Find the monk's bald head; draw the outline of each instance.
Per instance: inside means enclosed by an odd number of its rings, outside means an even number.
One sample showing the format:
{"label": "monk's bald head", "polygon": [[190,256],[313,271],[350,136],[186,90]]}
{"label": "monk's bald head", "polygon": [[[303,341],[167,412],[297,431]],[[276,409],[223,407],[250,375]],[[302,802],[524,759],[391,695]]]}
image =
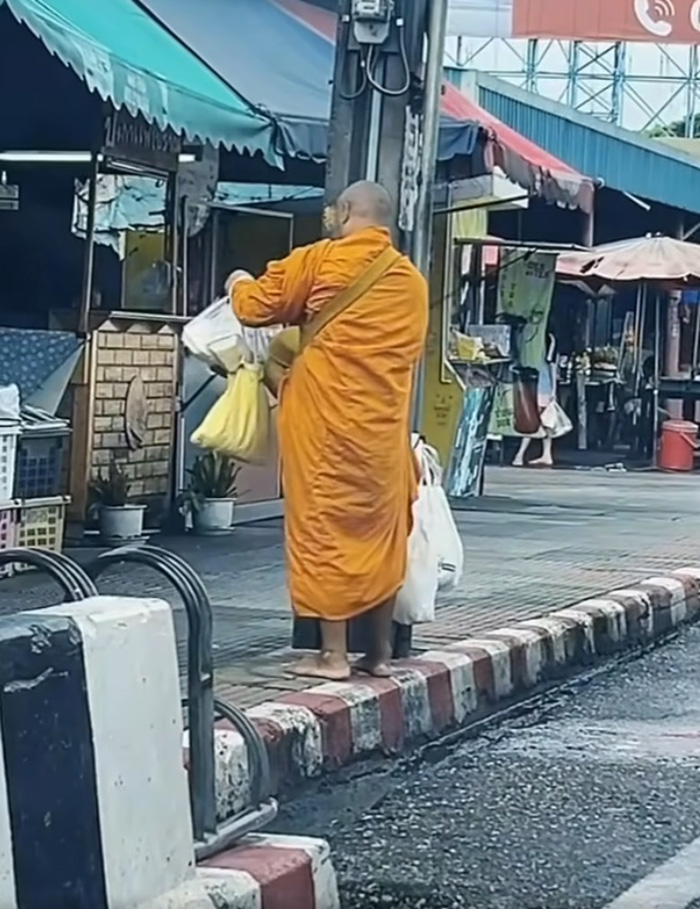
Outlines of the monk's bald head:
{"label": "monk's bald head", "polygon": [[384,187],[377,183],[369,181],[359,181],[348,187],[339,197],[335,207],[338,231],[342,236],[346,236],[357,231],[371,227],[390,228],[392,221],[393,208],[391,196]]}

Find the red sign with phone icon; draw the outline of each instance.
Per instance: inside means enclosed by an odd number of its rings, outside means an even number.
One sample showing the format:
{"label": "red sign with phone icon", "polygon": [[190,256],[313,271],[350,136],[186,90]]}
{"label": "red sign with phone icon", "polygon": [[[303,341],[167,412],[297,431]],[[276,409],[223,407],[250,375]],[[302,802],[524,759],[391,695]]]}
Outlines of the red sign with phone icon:
{"label": "red sign with phone icon", "polygon": [[700,44],[700,0],[513,0],[513,32],[515,37],[532,37],[610,41],[620,40],[665,43]]}

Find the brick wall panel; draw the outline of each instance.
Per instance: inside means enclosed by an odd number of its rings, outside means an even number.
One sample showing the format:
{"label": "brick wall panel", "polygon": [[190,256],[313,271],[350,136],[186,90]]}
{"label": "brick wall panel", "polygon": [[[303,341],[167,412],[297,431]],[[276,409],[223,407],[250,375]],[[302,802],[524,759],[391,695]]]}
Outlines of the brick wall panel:
{"label": "brick wall panel", "polygon": [[[125,465],[132,483],[131,498],[160,501],[169,488],[172,446],[174,441],[174,403],[178,337],[167,327],[155,333],[151,324],[135,322],[124,331],[118,323],[107,323],[98,333],[96,351],[96,380],[92,470],[105,469],[113,457]],[[127,450],[124,421],[126,397],[129,383],[137,376],[144,382],[148,405],[147,429],[143,447],[135,451]]]}

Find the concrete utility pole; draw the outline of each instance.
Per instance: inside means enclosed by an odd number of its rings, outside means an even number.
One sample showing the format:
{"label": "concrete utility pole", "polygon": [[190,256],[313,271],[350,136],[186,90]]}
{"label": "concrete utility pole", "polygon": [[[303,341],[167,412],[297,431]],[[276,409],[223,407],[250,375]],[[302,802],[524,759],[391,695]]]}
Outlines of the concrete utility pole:
{"label": "concrete utility pole", "polygon": [[[395,237],[401,250],[409,254],[427,278],[430,274],[433,218],[432,205],[438,148],[443,62],[448,0],[340,0],[326,179],[326,203],[331,204],[348,185],[363,178],[381,183],[395,200]],[[411,647],[411,628],[395,626],[394,657],[408,657]],[[414,398],[414,429],[422,425],[423,368],[416,375]]]}
{"label": "concrete utility pole", "polygon": [[396,201],[396,237],[402,249],[410,253],[424,271],[428,271],[431,230],[430,205],[437,147],[442,66],[448,0],[340,0],[326,185],[326,202],[332,202],[346,186],[357,180],[368,179],[381,183]]}
{"label": "concrete utility pole", "polygon": [[[427,279],[430,275],[433,229],[432,199],[437,165],[444,50],[448,0],[340,0],[326,180],[326,204],[332,203],[344,188],[356,180],[367,179],[381,183],[396,201],[395,236],[401,249],[410,255]],[[416,375],[413,414],[414,429],[422,427],[424,388],[424,369],[422,364]]]}

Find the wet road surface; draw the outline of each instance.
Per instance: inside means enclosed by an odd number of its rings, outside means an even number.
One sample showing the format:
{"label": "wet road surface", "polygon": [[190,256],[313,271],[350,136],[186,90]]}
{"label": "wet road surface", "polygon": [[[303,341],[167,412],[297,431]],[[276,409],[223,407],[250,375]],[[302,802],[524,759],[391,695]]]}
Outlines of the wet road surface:
{"label": "wet road surface", "polygon": [[692,909],[700,908],[700,628],[695,627],[650,654],[615,666],[543,698],[526,714],[486,728],[475,739],[427,751],[419,758],[397,766],[368,769],[286,808],[280,822],[285,831],[325,836],[332,842],[346,909],[380,906],[392,909]]}

